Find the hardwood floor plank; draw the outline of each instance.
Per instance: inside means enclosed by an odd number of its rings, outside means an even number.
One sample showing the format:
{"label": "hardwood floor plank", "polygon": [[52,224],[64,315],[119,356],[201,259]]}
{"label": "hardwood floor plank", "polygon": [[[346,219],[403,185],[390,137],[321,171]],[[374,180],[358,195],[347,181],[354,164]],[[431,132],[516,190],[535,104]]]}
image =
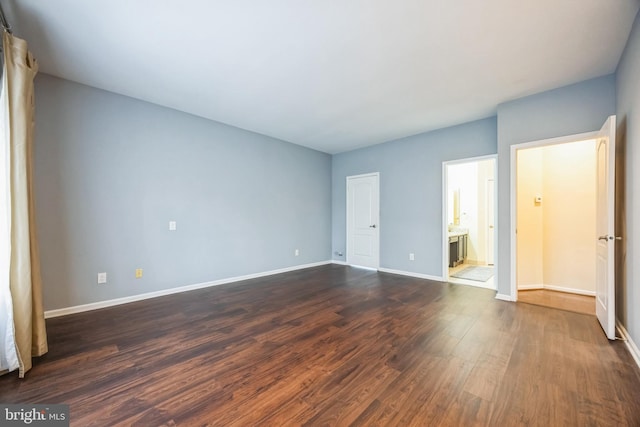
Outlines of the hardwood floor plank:
{"label": "hardwood floor plank", "polygon": [[507,364],[503,359],[485,353],[477,362],[470,373],[463,388],[465,392],[490,402],[494,400],[495,391],[498,385],[501,381],[507,368]]}
{"label": "hardwood floor plank", "polygon": [[324,425],[359,426],[630,425],[640,425],[640,372],[621,342],[609,342],[593,316],[525,304],[516,304],[495,300],[493,291],[335,265],[323,266],[47,320],[51,352],[38,360],[23,381],[13,374],[0,377],[0,403],[69,403],[72,426],[254,426]]}
{"label": "hardwood floor plank", "polygon": [[487,422],[490,412],[490,403],[472,394],[465,392],[461,392],[446,410],[445,417],[440,424],[443,426],[463,426],[467,427],[484,426],[490,425]]}
{"label": "hardwood floor plank", "polygon": [[[411,409],[403,411],[403,415],[400,421],[400,425],[441,425],[446,416],[446,409],[450,407],[461,392],[464,384],[467,380],[473,366],[473,363],[463,359],[451,358],[442,358],[445,364],[440,370],[437,376],[431,375],[428,382],[421,387],[416,389],[417,394],[415,399],[411,399],[416,402]],[[432,392],[437,389],[437,393]],[[430,383],[434,385],[427,385]]]}
{"label": "hardwood floor plank", "polygon": [[582,295],[544,289],[538,289],[536,290],[524,290],[518,291],[518,301],[520,302],[571,311],[586,314],[595,315],[595,296]]}

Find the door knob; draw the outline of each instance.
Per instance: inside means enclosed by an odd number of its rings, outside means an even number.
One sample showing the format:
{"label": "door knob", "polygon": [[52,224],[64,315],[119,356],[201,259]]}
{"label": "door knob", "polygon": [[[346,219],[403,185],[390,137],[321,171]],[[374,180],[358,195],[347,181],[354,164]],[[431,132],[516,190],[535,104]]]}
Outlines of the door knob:
{"label": "door knob", "polygon": [[376,228],[376,225],[374,224],[369,226],[371,228]]}
{"label": "door knob", "polygon": [[615,236],[603,235],[605,236],[600,236],[599,235],[598,240],[606,240],[604,241],[613,240],[622,240],[622,237],[620,236]]}

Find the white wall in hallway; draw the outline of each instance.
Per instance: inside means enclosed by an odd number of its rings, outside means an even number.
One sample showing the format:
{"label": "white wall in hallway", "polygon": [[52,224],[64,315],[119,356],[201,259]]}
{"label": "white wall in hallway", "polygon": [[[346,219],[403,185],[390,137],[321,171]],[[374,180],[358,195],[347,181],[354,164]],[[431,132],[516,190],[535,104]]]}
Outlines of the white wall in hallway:
{"label": "white wall in hallway", "polygon": [[543,232],[544,248],[544,284],[553,286],[591,292],[595,292],[595,268],[596,248],[595,244],[596,202],[596,175],[595,140],[546,147],[544,151],[544,228]]}
{"label": "white wall in hallway", "polygon": [[525,286],[542,286],[544,281],[543,273],[544,269],[543,258],[543,205],[534,203],[535,197],[542,196],[544,201],[543,186],[543,153],[544,147],[517,151],[517,228],[517,283],[519,288]]}

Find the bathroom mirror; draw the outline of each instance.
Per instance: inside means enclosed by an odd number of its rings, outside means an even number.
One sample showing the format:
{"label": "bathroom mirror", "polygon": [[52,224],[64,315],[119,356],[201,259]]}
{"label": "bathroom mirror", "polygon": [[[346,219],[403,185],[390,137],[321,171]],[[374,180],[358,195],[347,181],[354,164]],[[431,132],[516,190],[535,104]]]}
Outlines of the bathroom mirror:
{"label": "bathroom mirror", "polygon": [[460,188],[454,189],[449,189],[448,206],[448,225],[460,225]]}
{"label": "bathroom mirror", "polygon": [[455,189],[453,192],[453,224],[456,225],[460,225],[460,189]]}

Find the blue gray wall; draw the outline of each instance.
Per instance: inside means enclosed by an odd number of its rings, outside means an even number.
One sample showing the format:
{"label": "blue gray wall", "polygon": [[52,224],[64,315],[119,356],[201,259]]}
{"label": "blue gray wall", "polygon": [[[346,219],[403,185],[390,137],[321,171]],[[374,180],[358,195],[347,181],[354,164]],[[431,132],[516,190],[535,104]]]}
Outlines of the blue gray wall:
{"label": "blue gray wall", "polygon": [[[36,79],[36,132],[35,155],[37,218],[40,238],[45,307],[49,310],[310,263],[329,260],[331,243],[331,159],[329,155],[179,112],[41,74]],[[96,284],[96,273],[108,272],[108,284]],[[169,220],[177,220],[177,232],[168,232]],[[144,278],[134,279],[135,268],[144,268]],[[300,256],[294,257],[295,248],[300,249]]]}
{"label": "blue gray wall", "polygon": [[[498,153],[498,293],[510,296],[509,245],[510,148],[512,144],[597,130],[608,116],[617,112],[626,160],[623,222],[626,245],[618,290],[618,315],[636,343],[640,341],[640,292],[637,285],[640,267],[635,263],[640,217],[635,194],[640,186],[640,172],[632,166],[640,163],[640,84],[640,29],[637,21],[616,75],[606,76],[502,104],[494,117],[332,156],[225,125],[41,74],[36,78],[36,194],[46,310],[55,309],[333,259],[345,261],[334,252],[346,252],[346,176],[380,171],[381,233],[381,267],[433,276],[442,276],[442,162]],[[96,273],[108,271],[108,284],[96,285]],[[178,221],[178,231],[168,232],[168,220]],[[134,279],[134,268],[144,268],[144,278]],[[416,261],[408,261],[408,252],[415,253]]]}
{"label": "blue gray wall", "polygon": [[616,74],[617,112],[618,127],[617,132],[617,146],[620,162],[617,168],[620,172],[620,178],[617,182],[617,186],[621,190],[618,196],[620,215],[616,220],[617,234],[623,236],[623,242],[616,249],[620,249],[619,263],[616,273],[617,285],[617,316],[635,343],[640,345],[640,13],[636,19]]}
{"label": "blue gray wall", "polygon": [[606,118],[616,112],[615,75],[609,75],[512,101],[498,105],[498,130],[497,134],[498,154],[498,267],[498,293],[512,298],[510,278],[510,232],[512,225],[510,221],[510,146],[515,144],[600,130]]}
{"label": "blue gray wall", "polygon": [[[346,177],[371,172],[380,172],[380,267],[385,268],[442,277],[442,162],[486,155],[496,154],[496,119],[493,117],[361,149],[334,155],[332,169],[332,225],[333,259],[345,262],[346,250]],[[415,261],[409,261],[408,255],[412,251],[415,255]],[[342,258],[334,252],[343,252]]]}

